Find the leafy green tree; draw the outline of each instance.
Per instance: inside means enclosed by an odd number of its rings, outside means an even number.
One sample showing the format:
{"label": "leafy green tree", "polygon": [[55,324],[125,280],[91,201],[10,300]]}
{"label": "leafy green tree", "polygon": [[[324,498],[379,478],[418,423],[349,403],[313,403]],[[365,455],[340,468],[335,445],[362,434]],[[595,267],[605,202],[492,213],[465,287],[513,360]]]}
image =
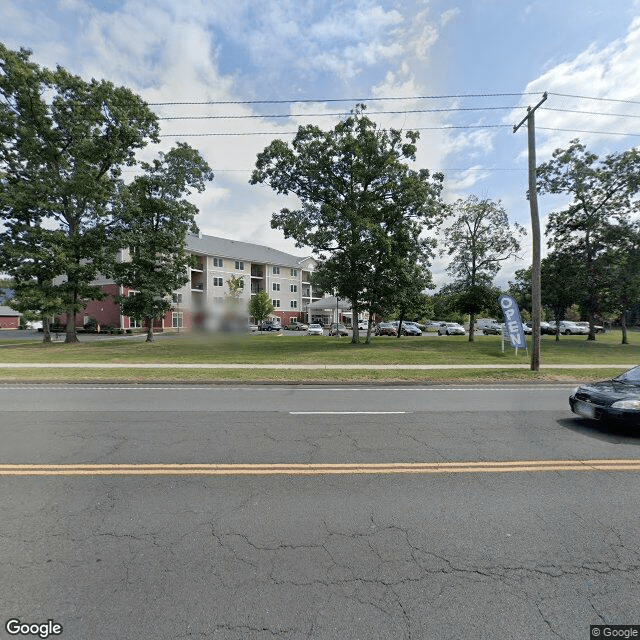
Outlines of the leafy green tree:
{"label": "leafy green tree", "polygon": [[454,277],[454,285],[458,292],[458,309],[470,315],[469,341],[474,341],[474,327],[476,314],[491,303],[491,297],[495,295],[492,283],[503,262],[516,256],[520,248],[519,237],[525,234],[525,229],[516,223],[510,225],[507,213],[500,203],[470,195],[466,200],[459,199],[453,206],[453,222],[441,230],[444,247],[441,253],[451,257],[447,272]]}
{"label": "leafy green tree", "polygon": [[238,301],[244,289],[244,280],[242,276],[231,276],[229,280],[227,280],[227,284],[229,292],[229,296],[235,301]]}
{"label": "leafy green tree", "polygon": [[274,311],[274,307],[268,292],[266,291],[260,291],[260,292],[251,297],[249,304],[249,312],[258,324],[260,324],[268,318]]}
{"label": "leafy green tree", "polygon": [[153,342],[153,320],[161,319],[172,306],[171,294],[188,282],[187,269],[193,260],[186,250],[186,235],[198,231],[195,219],[198,209],[184,198],[194,191],[203,192],[206,182],[213,179],[213,173],[199,152],[183,142],[151,162],[141,164],[144,174],[136,177],[130,185],[123,189],[122,202],[117,212],[116,238],[121,246],[129,248],[129,258],[114,265],[113,272],[116,283],[136,291],[134,296],[116,296],[123,313],[139,320],[144,319],[148,324],[147,341]]}
{"label": "leafy green tree", "polygon": [[[88,82],[60,67],[52,71],[41,68],[31,61],[29,50],[12,51],[0,43],[0,185],[0,216],[11,231],[18,229],[27,247],[29,232],[52,255],[47,276],[40,274],[41,281],[52,281],[51,296],[64,298],[68,318],[66,342],[76,342],[76,315],[90,299],[99,299],[102,295],[99,288],[91,284],[99,274],[109,270],[117,250],[110,233],[113,209],[118,199],[122,167],[134,165],[136,151],[158,137],[158,120],[142,99],[127,89],[105,81],[92,80]],[[30,254],[26,252],[22,261],[30,261]],[[47,234],[42,229],[64,232]],[[13,276],[12,271],[4,265],[0,266]]]}
{"label": "leafy green tree", "polygon": [[606,255],[609,248],[608,239],[616,235],[611,233],[619,225],[625,225],[633,212],[638,211],[638,202],[635,197],[640,189],[640,150],[634,149],[620,153],[611,154],[600,160],[577,140],[572,140],[568,149],[558,149],[553,154],[553,159],[537,168],[538,189],[540,193],[569,195],[572,200],[566,208],[550,213],[546,230],[549,247],[564,254],[571,254],[574,260],[580,264],[589,283],[582,304],[589,316],[590,328],[588,340],[595,340],[594,320],[596,315],[602,311],[607,277],[608,261]]}
{"label": "leafy green tree", "polygon": [[509,281],[507,290],[508,294],[516,300],[522,314],[532,314],[532,266],[524,269],[515,270],[515,277],[513,281]]}
{"label": "leafy green tree", "polygon": [[607,238],[608,252],[601,258],[603,271],[607,281],[605,289],[604,304],[610,312],[620,316],[622,331],[622,344],[629,344],[628,338],[627,319],[633,307],[640,298],[640,222],[636,220],[628,224],[617,225],[611,229]]}
{"label": "leafy green tree", "polygon": [[541,294],[543,306],[551,310],[556,324],[556,342],[559,338],[559,322],[565,319],[567,309],[577,302],[582,298],[585,285],[585,275],[581,265],[577,263],[572,254],[555,251],[547,255],[541,262]]}
{"label": "leafy green tree", "polygon": [[[354,319],[371,301],[364,303],[365,292],[375,283],[389,277],[400,264],[389,256],[407,256],[407,242],[416,241],[423,229],[432,227],[443,213],[439,200],[443,179],[441,174],[430,175],[427,170],[412,171],[405,162],[415,160],[417,133],[381,129],[363,114],[364,106],[358,105],[352,115],[327,132],[313,125],[301,126],[291,145],[276,139],[258,156],[251,184],[266,183],[280,195],[295,194],[301,203],[298,209],[285,208],[272,216],[271,227],[282,229],[286,237],[294,238],[298,246],[309,246],[319,261],[315,279],[325,291],[336,291],[338,296],[351,300]],[[355,322],[352,343],[358,343],[358,328]]]}
{"label": "leafy green tree", "polygon": [[65,242],[64,232],[44,229],[38,226],[34,226],[14,218],[6,223],[4,230],[0,235],[0,262],[5,270],[13,275],[12,286],[15,294],[8,304],[29,319],[40,319],[43,324],[43,343],[51,343],[50,326],[50,318],[65,311],[65,301],[59,288],[54,285],[52,275],[52,265],[56,264],[56,239],[60,242]]}

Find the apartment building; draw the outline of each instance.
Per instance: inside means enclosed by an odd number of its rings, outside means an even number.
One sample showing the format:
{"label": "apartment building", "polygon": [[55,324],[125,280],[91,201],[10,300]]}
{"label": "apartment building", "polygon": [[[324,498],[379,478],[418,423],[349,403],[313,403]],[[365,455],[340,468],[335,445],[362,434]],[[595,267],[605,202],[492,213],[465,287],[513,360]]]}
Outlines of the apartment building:
{"label": "apartment building", "polygon": [[[174,293],[174,306],[158,324],[157,328],[189,329],[194,328],[213,328],[229,313],[232,302],[235,311],[248,318],[248,306],[251,296],[261,291],[268,291],[274,306],[273,318],[279,318],[283,325],[307,319],[307,305],[321,298],[323,294],[312,288],[310,277],[317,263],[312,257],[295,256],[266,246],[201,234],[197,236],[189,235],[186,242],[187,251],[195,257],[195,266],[189,269],[187,284]],[[91,301],[83,313],[78,315],[78,325],[85,324],[91,318],[103,327],[110,326],[122,329],[134,328],[139,326],[134,319],[121,315],[119,305],[114,302],[113,295],[131,295],[136,292],[120,287],[108,279],[97,282],[108,297],[100,301]],[[228,282],[232,277],[241,278],[243,285],[236,300],[231,300]]]}
{"label": "apartment building", "polygon": [[175,294],[176,307],[172,312],[172,326],[207,326],[211,321],[215,322],[228,311],[230,300],[228,281],[233,277],[242,278],[243,286],[237,300],[237,306],[246,316],[250,297],[262,291],[268,291],[274,307],[273,316],[278,318],[283,325],[306,319],[307,305],[323,296],[313,289],[309,279],[317,263],[312,257],[295,256],[266,246],[205,235],[187,237],[187,249],[196,259],[196,266],[190,269],[190,281]]}

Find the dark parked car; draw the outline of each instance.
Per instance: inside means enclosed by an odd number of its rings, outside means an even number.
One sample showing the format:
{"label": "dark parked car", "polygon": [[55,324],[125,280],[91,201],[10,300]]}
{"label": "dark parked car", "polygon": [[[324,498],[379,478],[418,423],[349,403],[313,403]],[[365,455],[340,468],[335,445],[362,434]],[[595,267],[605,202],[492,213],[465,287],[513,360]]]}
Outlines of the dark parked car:
{"label": "dark parked car", "polygon": [[627,422],[640,427],[640,366],[637,366],[613,379],[579,386],[569,398],[571,410],[580,416],[597,420]]}
{"label": "dark parked car", "polygon": [[[420,328],[414,323],[409,321],[403,321],[402,326],[402,335],[407,336],[421,336],[422,332]],[[391,323],[395,327],[397,332],[399,325],[399,321],[395,321]]]}
{"label": "dark parked car", "polygon": [[265,321],[260,325],[259,330],[264,331],[281,331],[283,327],[279,324],[274,322],[269,321]]}
{"label": "dark parked car", "polygon": [[380,336],[386,335],[389,336],[397,336],[397,332],[395,327],[390,323],[378,323],[375,328],[375,335]]}
{"label": "dark parked car", "polygon": [[329,335],[332,336],[338,335],[343,336],[348,336],[349,332],[346,327],[342,324],[338,324],[336,328],[336,323],[331,323],[329,330]]}

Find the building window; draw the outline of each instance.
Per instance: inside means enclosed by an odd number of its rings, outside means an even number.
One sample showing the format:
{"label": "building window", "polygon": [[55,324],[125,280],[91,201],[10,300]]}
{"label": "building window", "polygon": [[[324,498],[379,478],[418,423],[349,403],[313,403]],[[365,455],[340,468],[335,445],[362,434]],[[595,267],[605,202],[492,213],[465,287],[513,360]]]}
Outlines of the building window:
{"label": "building window", "polygon": [[291,307],[292,309],[296,309],[297,307],[297,302],[296,300],[292,300],[291,303]]}
{"label": "building window", "polygon": [[280,291],[280,283],[273,283],[272,285],[273,291]]}
{"label": "building window", "polygon": [[272,300],[272,305],[273,303],[274,308],[280,308],[280,300]]}
{"label": "building window", "polygon": [[183,312],[173,312],[172,315],[172,327],[175,328],[182,328],[183,326]]}
{"label": "building window", "polygon": [[215,277],[213,279],[213,286],[223,286],[223,278]]}
{"label": "building window", "polygon": [[292,284],[291,286],[290,284],[290,292],[297,292],[297,285]]}
{"label": "building window", "polygon": [[280,273],[280,267],[278,266],[273,266],[272,273],[276,275],[279,275]]}
{"label": "building window", "polygon": [[136,319],[132,317],[129,317],[129,327],[132,328],[142,328],[142,326],[141,321]]}
{"label": "building window", "polygon": [[224,265],[223,259],[216,257],[214,257],[213,260],[213,266],[216,267],[223,267]]}
{"label": "building window", "polygon": [[173,302],[177,304],[182,304],[183,300],[183,294],[179,293],[175,293],[177,294],[173,294],[172,299],[173,297]]}
{"label": "building window", "polygon": [[298,270],[293,268],[291,270],[291,277],[297,277],[298,273]]}
{"label": "building window", "polygon": [[242,261],[235,261],[235,269],[243,271],[244,269],[244,262]]}

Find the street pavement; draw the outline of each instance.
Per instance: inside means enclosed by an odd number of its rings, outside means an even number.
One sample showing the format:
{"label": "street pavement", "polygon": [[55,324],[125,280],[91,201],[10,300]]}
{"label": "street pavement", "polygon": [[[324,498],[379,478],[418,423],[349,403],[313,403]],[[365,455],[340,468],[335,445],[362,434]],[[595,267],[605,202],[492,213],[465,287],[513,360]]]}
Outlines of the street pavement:
{"label": "street pavement", "polygon": [[223,640],[383,638],[449,640],[453,638],[588,639],[590,624],[638,624],[640,555],[637,540],[640,450],[639,435],[577,418],[568,411],[568,385],[528,385],[420,387],[202,386],[24,384],[0,386],[2,447],[0,451],[0,599],[5,620],[54,621],[62,625],[64,639],[212,638]]}

